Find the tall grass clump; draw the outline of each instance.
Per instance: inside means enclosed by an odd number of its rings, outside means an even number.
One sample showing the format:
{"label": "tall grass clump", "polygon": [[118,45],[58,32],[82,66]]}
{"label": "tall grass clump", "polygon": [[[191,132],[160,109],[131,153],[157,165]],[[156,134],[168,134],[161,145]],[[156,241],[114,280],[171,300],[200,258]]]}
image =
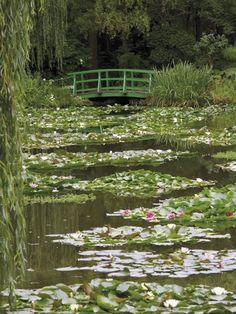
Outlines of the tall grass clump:
{"label": "tall grass clump", "polygon": [[211,71],[208,67],[204,67],[199,69],[194,66],[194,65],[186,63],[179,63],[173,67],[169,66],[164,68],[160,71],[155,70],[154,74],[151,94],[152,102],[157,105],[164,106],[197,106],[209,103],[210,97],[211,75]]}

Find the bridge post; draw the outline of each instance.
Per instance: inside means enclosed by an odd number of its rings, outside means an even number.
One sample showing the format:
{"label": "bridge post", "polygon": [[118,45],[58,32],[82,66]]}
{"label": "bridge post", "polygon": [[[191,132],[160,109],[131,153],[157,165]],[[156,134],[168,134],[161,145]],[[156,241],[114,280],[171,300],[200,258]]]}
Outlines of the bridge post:
{"label": "bridge post", "polygon": [[99,70],[98,75],[98,80],[97,93],[99,93],[100,95],[101,91],[101,73]]}
{"label": "bridge post", "polygon": [[82,80],[81,87],[83,91],[84,89],[84,81],[83,83],[84,79],[84,76],[81,72],[81,82]]}
{"label": "bridge post", "polygon": [[109,79],[108,71],[106,71],[106,87],[109,87],[109,82],[108,77]]}
{"label": "bridge post", "polygon": [[123,82],[123,93],[127,92],[126,91],[126,86],[127,82],[126,77],[126,71],[124,71]]}
{"label": "bridge post", "polygon": [[131,73],[131,86],[133,90],[134,84],[134,80],[133,82],[134,76],[133,70]]}
{"label": "bridge post", "polygon": [[152,78],[152,74],[150,73],[149,73],[149,94],[151,91]]}
{"label": "bridge post", "polygon": [[76,74],[74,74],[73,77],[73,95],[76,95],[77,94],[76,85]]}

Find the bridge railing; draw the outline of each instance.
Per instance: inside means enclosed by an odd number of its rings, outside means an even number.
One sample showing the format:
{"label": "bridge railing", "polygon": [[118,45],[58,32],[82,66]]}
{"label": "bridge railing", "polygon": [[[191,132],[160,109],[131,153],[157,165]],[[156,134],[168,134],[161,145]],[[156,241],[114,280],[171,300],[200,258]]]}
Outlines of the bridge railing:
{"label": "bridge railing", "polygon": [[145,95],[149,93],[151,89],[152,78],[154,71],[147,70],[125,69],[102,69],[98,70],[94,70],[75,72],[69,73],[69,77],[73,78],[73,93],[74,95],[78,94],[85,97],[91,95],[94,97],[101,97],[106,94],[121,94],[125,95],[130,93],[137,94],[137,97]]}

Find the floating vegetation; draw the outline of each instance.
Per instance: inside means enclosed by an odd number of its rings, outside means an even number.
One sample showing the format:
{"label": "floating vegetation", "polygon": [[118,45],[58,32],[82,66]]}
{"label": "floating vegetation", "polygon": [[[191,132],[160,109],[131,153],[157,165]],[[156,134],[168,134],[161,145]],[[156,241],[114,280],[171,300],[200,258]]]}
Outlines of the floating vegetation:
{"label": "floating vegetation", "polygon": [[[17,290],[17,310],[27,312],[94,313],[224,313],[236,311],[236,295],[220,287],[192,286],[182,287],[175,285],[161,286],[156,283],[143,283],[139,282],[156,277],[157,281],[164,275],[164,280],[175,282],[193,275],[210,275],[209,283],[214,280],[214,274],[223,281],[236,270],[236,250],[231,249],[234,229],[219,232],[229,227],[236,226],[236,185],[228,185],[224,187],[207,187],[222,182],[208,181],[196,177],[203,172],[210,157],[194,159],[193,169],[186,169],[186,177],[176,177],[163,173],[141,169],[140,165],[149,165],[156,166],[178,158],[178,162],[161,167],[172,171],[176,164],[183,168],[187,167],[183,159],[193,155],[197,157],[202,154],[169,149],[145,149],[150,143],[141,143],[135,146],[135,141],[150,139],[156,139],[154,148],[158,148],[158,143],[184,144],[177,147],[188,147],[200,144],[204,144],[210,147],[236,144],[236,129],[232,118],[229,124],[225,122],[225,117],[234,117],[236,110],[236,106],[217,106],[205,108],[133,108],[119,105],[112,107],[97,107],[33,110],[29,114],[29,136],[24,145],[25,148],[36,148],[32,155],[30,151],[25,149],[26,166],[29,170],[25,190],[27,203],[82,203],[94,200],[97,195],[102,194],[92,207],[99,211],[94,216],[86,217],[86,223],[91,220],[91,226],[105,226],[83,230],[85,225],[80,226],[82,231],[70,232],[78,229],[78,220],[65,226],[63,221],[57,230],[71,233],[55,234],[55,228],[49,227],[46,249],[57,249],[59,244],[77,246],[76,250],[66,247],[62,248],[62,253],[53,256],[65,257],[60,264],[57,259],[53,265],[55,278],[76,272],[82,274],[83,278],[99,275],[110,279],[96,279],[89,284],[70,286],[60,284],[35,290]],[[117,202],[115,207],[124,209],[106,216],[121,216],[128,219],[141,220],[134,226],[125,226],[126,220],[100,217],[96,223],[100,208],[110,213],[114,197]],[[217,163],[226,166],[235,162],[235,152],[213,154],[214,161],[210,160],[212,168]],[[182,190],[180,195],[189,194],[182,197],[160,200],[151,208],[141,207],[135,209],[142,204],[151,207],[152,200],[147,198],[159,197],[177,190]],[[77,177],[68,175],[72,169],[83,170],[90,167],[102,167],[98,169],[89,169],[87,181]],[[103,175],[111,170],[115,172],[115,167],[134,166],[140,170],[119,172],[106,176],[98,177],[98,173]],[[101,146],[98,150],[106,152],[90,152],[96,149],[86,145],[93,144],[98,145],[133,141],[132,145]],[[114,280],[114,277],[123,279],[134,278],[137,282]],[[224,171],[212,173],[212,177],[227,175]],[[41,267],[31,259],[35,271],[41,271]],[[197,194],[191,195],[195,188],[206,187]],[[101,172],[105,166],[113,166],[107,171]],[[77,215],[73,207],[69,214]],[[218,250],[220,240],[224,249]],[[96,178],[89,180],[89,172]],[[55,282],[53,278],[49,278],[47,282]],[[120,152],[108,150],[118,150],[127,149]],[[67,256],[66,251],[74,251]],[[140,147],[145,150],[135,150]],[[203,248],[199,243],[205,243]]]}
{"label": "floating vegetation", "polygon": [[174,243],[189,242],[197,243],[198,242],[208,242],[212,239],[217,238],[230,238],[229,234],[220,235],[214,232],[211,228],[204,229],[193,227],[178,226],[175,224],[169,224],[166,226],[156,225],[146,228],[131,226],[124,226],[117,228],[112,228],[109,224],[103,227],[95,228],[91,230],[79,231],[72,233],[57,235],[48,235],[57,238],[52,241],[64,244],[87,247],[110,247],[137,244],[145,244],[157,246],[166,245],[173,245]]}
{"label": "floating vegetation", "polygon": [[25,192],[29,194],[35,193],[39,193],[43,194],[48,193],[70,192],[77,190],[91,192],[99,191],[104,192],[109,192],[118,196],[133,196],[147,198],[171,192],[175,190],[184,189],[195,187],[200,187],[215,184],[211,181],[205,181],[199,178],[193,180],[182,177],[174,177],[170,175],[141,169],[141,170],[132,171],[132,170],[125,172],[118,173],[108,176],[97,178],[92,181],[82,181],[72,176],[48,176],[30,175],[28,185],[25,189]]}
{"label": "floating vegetation", "polygon": [[213,155],[214,158],[219,159],[235,160],[236,160],[236,151],[228,151],[224,152],[219,152]]}
{"label": "floating vegetation", "polygon": [[33,111],[33,113],[29,113],[29,135],[26,146],[30,148],[40,148],[63,147],[68,145],[83,144],[97,144],[125,142],[147,139],[170,139],[174,142],[181,142],[190,146],[197,144],[218,145],[223,146],[236,144],[236,129],[234,126],[215,130],[211,127],[206,126],[206,121],[214,116],[231,112],[235,112],[235,106],[214,106],[206,108],[174,108],[147,108],[135,114],[127,116],[111,115],[107,113],[106,109],[92,107],[88,108],[78,109],[69,108],[56,111],[49,110]]}
{"label": "floating vegetation", "polygon": [[218,153],[213,155],[214,158],[218,160],[218,159],[223,160],[231,160],[231,161],[226,163],[220,164],[216,164],[217,167],[222,169],[225,170],[231,171],[235,172],[236,170],[236,152],[234,151],[227,151],[225,152],[218,152]]}
{"label": "floating vegetation", "polygon": [[28,194],[51,194],[51,193],[57,196],[59,192],[70,193],[73,191],[81,190],[84,189],[88,182],[86,181],[81,181],[78,179],[72,176],[59,176],[55,175],[49,176],[45,176],[35,175],[31,174],[28,178],[28,182],[26,186],[25,187],[25,193]]}
{"label": "floating vegetation", "polygon": [[77,261],[83,265],[77,267],[78,270],[99,272],[100,273],[105,273],[109,277],[123,277],[128,276],[138,278],[149,276],[165,276],[175,278],[182,278],[197,274],[212,274],[221,273],[227,271],[231,271],[236,269],[236,250],[228,250],[220,251],[212,250],[190,249],[184,247],[168,254],[155,254],[151,251],[143,252],[134,251],[126,252],[121,250],[85,251],[79,253],[80,257]]}
{"label": "floating vegetation", "polygon": [[25,154],[25,159],[27,160],[27,164],[30,169],[35,171],[39,170],[42,171],[60,169],[70,169],[77,168],[81,169],[93,166],[105,166],[109,165],[118,166],[127,166],[141,164],[148,164],[157,165],[161,164],[166,161],[176,159],[180,156],[189,156],[189,152],[174,151],[170,149],[166,150],[159,150],[148,149],[146,150],[131,150],[119,152],[99,153],[72,153],[64,151],[60,151],[51,153],[41,153],[33,155],[29,155]]}
{"label": "floating vegetation", "polygon": [[[125,218],[139,219],[143,219],[151,221],[161,220],[168,221],[176,221],[185,223],[189,222],[193,223],[194,222],[205,222],[209,224],[209,222],[221,222],[227,220],[236,223],[236,185],[229,185],[221,188],[206,188],[201,192],[192,196],[187,196],[183,197],[166,199],[155,207],[150,209],[141,207],[133,210],[125,209],[114,213],[114,215],[119,215]],[[150,219],[146,219],[149,217],[150,215]]]}
{"label": "floating vegetation", "polygon": [[185,189],[193,187],[200,187],[208,185],[212,185],[215,183],[211,181],[205,181],[199,178],[193,180],[186,178],[178,176],[174,177],[168,174],[163,174],[158,172],[154,172],[146,170],[140,169],[141,170],[123,172],[114,174],[109,176],[97,178],[90,182],[86,185],[86,190],[91,191],[96,191],[109,192],[118,196],[135,196],[141,198],[146,198],[151,197],[158,196],[162,194],[169,193],[175,190]]}
{"label": "floating vegetation", "polygon": [[224,164],[217,164],[216,166],[224,170],[236,172],[236,161],[234,161]]}
{"label": "floating vegetation", "polygon": [[[62,284],[58,284],[54,286],[48,286],[35,290],[16,289],[17,303],[17,309],[22,312],[37,311],[37,313],[44,313],[48,312],[59,313],[79,313],[83,314],[88,313],[174,313],[204,313],[233,313],[236,306],[236,295],[232,292],[227,290],[222,287],[212,287],[201,285],[189,285],[184,287],[177,285],[160,285],[157,283],[140,283],[129,281],[121,281],[113,279],[95,279],[88,283],[69,286]],[[4,308],[7,309],[9,305],[5,304]]]}
{"label": "floating vegetation", "polygon": [[47,196],[42,197],[38,196],[26,197],[26,200],[28,204],[35,204],[39,203],[43,204],[46,203],[50,204],[65,203],[72,203],[83,204],[89,201],[94,201],[96,198],[96,196],[92,194],[65,194],[67,195],[51,196],[53,197]]}

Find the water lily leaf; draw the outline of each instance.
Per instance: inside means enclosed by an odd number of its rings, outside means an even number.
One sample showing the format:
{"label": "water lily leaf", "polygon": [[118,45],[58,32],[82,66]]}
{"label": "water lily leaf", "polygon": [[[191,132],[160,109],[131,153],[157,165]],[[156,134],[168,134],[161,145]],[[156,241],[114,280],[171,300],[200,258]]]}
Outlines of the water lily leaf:
{"label": "water lily leaf", "polygon": [[113,300],[112,300],[109,298],[102,295],[97,295],[96,297],[96,301],[99,307],[100,307],[105,310],[112,310],[117,307],[118,307],[118,303]]}

